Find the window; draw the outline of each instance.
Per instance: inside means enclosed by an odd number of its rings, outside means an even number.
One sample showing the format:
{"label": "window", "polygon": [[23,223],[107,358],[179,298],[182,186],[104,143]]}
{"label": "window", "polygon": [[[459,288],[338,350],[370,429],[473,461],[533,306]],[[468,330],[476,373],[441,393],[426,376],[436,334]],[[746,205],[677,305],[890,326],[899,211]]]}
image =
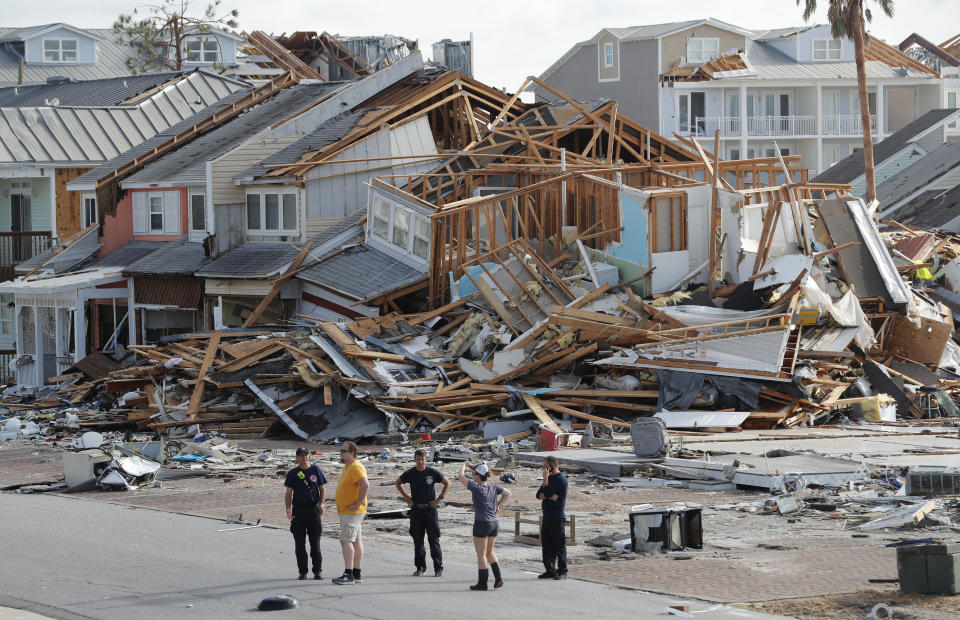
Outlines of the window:
{"label": "window", "polygon": [[151,196],[149,199],[149,228],[151,233],[162,234],[164,230],[163,221],[164,213],[162,196]]}
{"label": "window", "polygon": [[7,336],[15,336],[15,303],[13,294],[4,294],[0,296],[0,334]]}
{"label": "window", "polygon": [[705,92],[678,93],[678,104],[677,108],[678,116],[678,126],[679,132],[684,133],[688,132],[700,135],[704,134],[705,98]]}
{"label": "window", "polygon": [[605,42],[603,47],[604,53],[604,67],[613,67],[614,63],[614,44],[611,42]]}
{"label": "window", "polygon": [[682,193],[675,194],[661,194],[654,197],[652,207],[650,211],[650,228],[653,232],[653,253],[687,250],[686,194]]}
{"label": "window", "polygon": [[414,223],[415,227],[414,232],[413,252],[417,256],[424,259],[428,259],[429,245],[429,235],[430,229],[429,220],[417,217]]}
{"label": "window", "polygon": [[70,39],[43,39],[43,45],[44,61],[48,62],[60,63],[77,62],[77,41]]}
{"label": "window", "polygon": [[687,61],[690,63],[702,63],[719,56],[719,38],[692,38],[688,41],[687,48]]}
{"label": "window", "polygon": [[813,61],[841,61],[842,41],[834,39],[815,39],[813,42]]}
{"label": "window", "polygon": [[247,230],[257,230],[261,228],[260,205],[260,194],[247,194]]}
{"label": "window", "polygon": [[401,209],[394,209],[394,219],[392,241],[393,244],[406,250],[408,244],[410,227],[410,213]]}
{"label": "window", "polygon": [[98,222],[96,196],[92,194],[84,194],[82,197],[82,206],[83,228],[86,228]]}
{"label": "window", "polygon": [[190,206],[191,230],[198,231],[205,231],[205,198],[204,194],[190,194]]}
{"label": "window", "polygon": [[389,227],[390,213],[390,205],[378,197],[374,202],[373,223],[372,234],[387,240],[387,232]]}
{"label": "window", "polygon": [[248,193],[246,204],[247,210],[246,219],[248,232],[290,235],[298,232],[297,201],[296,192],[264,192],[262,193]]}
{"label": "window", "polygon": [[732,160],[739,160],[740,158],[740,150],[737,148],[731,148],[730,150],[729,159]]}
{"label": "window", "polygon": [[186,39],[184,52],[186,57],[186,62],[197,63],[216,63],[220,61],[220,51],[218,42],[215,38],[199,37],[191,37]]}

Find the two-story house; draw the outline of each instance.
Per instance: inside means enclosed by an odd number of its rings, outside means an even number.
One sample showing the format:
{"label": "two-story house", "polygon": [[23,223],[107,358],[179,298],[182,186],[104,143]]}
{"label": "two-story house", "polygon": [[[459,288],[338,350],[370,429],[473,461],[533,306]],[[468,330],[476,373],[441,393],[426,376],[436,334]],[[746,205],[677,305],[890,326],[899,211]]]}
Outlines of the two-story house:
{"label": "two-story house", "polygon": [[[811,171],[823,170],[852,153],[862,142],[853,41],[833,39],[827,24],[766,31],[753,31],[710,19],[628,28],[607,28],[574,47],[540,76],[545,82],[578,98],[616,98],[621,112],[667,135],[689,136],[711,145],[715,131],[720,130],[722,158],[737,159],[773,156],[775,141],[783,154],[801,154]],[[944,85],[939,73],[873,37],[866,50],[869,105],[873,115],[872,128],[877,141],[903,127],[927,111],[942,106]],[[550,94],[534,86],[538,98],[549,99]]]}

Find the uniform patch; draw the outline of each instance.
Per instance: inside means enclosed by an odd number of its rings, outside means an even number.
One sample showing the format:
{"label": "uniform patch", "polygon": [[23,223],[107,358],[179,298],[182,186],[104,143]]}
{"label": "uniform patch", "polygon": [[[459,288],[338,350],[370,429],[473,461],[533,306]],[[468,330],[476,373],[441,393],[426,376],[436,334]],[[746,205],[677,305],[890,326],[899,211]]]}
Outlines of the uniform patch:
{"label": "uniform patch", "polygon": [[429,486],[434,484],[434,480],[432,476],[426,476],[425,479],[425,484]]}
{"label": "uniform patch", "polygon": [[302,470],[297,472],[297,477],[302,480],[303,479],[305,479],[305,476]]}

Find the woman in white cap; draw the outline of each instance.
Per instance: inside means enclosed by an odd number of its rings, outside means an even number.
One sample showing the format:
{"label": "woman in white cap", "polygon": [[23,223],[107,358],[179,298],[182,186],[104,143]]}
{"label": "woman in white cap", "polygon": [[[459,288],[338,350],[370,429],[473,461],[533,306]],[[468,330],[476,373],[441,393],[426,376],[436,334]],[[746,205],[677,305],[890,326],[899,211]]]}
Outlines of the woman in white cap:
{"label": "woman in white cap", "polygon": [[[498,528],[497,514],[502,503],[509,499],[510,491],[496,484],[488,485],[489,469],[484,462],[474,466],[468,461],[462,464],[458,477],[461,483],[472,493],[475,516],[473,528],[473,538],[478,560],[478,583],[470,586],[470,590],[488,590],[489,569],[493,569],[494,579],[494,588],[501,588],[503,584],[500,568],[494,549]],[[472,469],[473,479],[468,481],[465,470],[468,466]]]}

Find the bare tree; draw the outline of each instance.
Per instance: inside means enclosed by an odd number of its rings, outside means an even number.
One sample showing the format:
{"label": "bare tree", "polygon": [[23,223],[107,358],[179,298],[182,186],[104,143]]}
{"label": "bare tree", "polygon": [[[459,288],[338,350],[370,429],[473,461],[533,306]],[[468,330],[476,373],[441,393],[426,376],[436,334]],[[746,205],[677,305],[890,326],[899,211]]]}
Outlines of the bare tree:
{"label": "bare tree", "polygon": [[[113,24],[113,29],[119,43],[135,48],[137,53],[127,59],[127,65],[132,73],[166,70],[181,70],[191,54],[199,54],[198,60],[204,60],[205,42],[216,42],[219,59],[219,43],[214,36],[203,40],[202,35],[212,34],[215,28],[227,28],[234,29],[238,27],[238,9],[220,12],[221,0],[212,0],[200,16],[187,15],[192,0],[161,0],[159,4],[136,7],[132,14],[121,14]],[[185,46],[191,38],[201,36],[199,49],[187,51]]]}
{"label": "bare tree", "polygon": [[[866,31],[866,24],[872,21],[870,9],[863,6],[867,0],[828,0],[828,18],[834,39],[851,38],[854,43],[856,67],[863,139],[863,149],[865,166],[866,202],[871,203],[876,197],[873,144],[870,113],[865,71],[864,47],[869,35]],[[803,18],[808,22],[817,10],[817,0],[796,0],[798,5],[804,5]],[[894,11],[893,0],[872,0],[888,17],[892,17]]]}

